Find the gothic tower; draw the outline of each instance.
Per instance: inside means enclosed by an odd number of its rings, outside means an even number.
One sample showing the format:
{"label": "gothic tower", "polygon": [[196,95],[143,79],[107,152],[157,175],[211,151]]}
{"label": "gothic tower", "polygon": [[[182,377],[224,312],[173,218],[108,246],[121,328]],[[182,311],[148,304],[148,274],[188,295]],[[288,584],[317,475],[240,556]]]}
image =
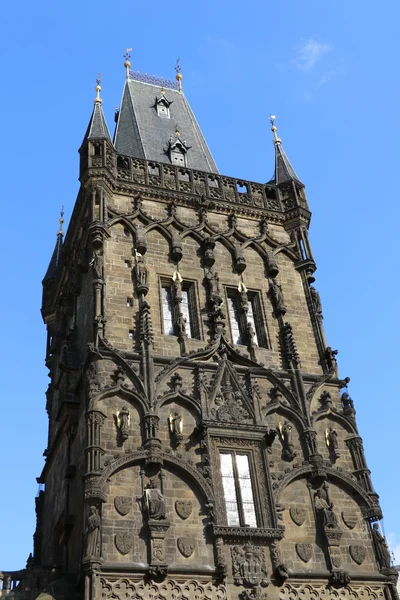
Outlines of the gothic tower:
{"label": "gothic tower", "polygon": [[346,389],[350,378],[339,378],[335,352],[325,339],[320,295],[314,285],[315,264],[308,237],[310,214],[305,189],[285,153],[271,117],[275,156],[275,176],[266,184],[221,176],[182,89],[182,76],[177,68],[177,83],[132,75],[127,55],[125,85],[112,141],[102,110],[99,81],[92,115],[80,149],[80,188],[64,242],[61,228],[43,286],[42,314],[48,331],[46,361],[51,380],[47,393],[49,431],[45,465],[38,481],[42,488],[36,500],[37,523],[33,554],[23,572],[3,574],[3,596],[30,599],[139,600],[292,600],[297,599],[396,600],[396,574],[378,524],[383,515],[370,476],[356,422],[354,404]]}

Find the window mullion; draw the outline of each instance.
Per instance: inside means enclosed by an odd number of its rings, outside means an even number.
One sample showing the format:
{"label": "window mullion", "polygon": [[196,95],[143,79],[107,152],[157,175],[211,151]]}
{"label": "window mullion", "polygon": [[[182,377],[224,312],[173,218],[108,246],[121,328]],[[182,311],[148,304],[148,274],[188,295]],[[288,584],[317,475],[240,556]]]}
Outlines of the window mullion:
{"label": "window mullion", "polygon": [[234,473],[235,488],[239,515],[240,525],[244,526],[245,522],[245,518],[243,508],[242,497],[240,488],[239,477],[236,461],[236,452],[232,452],[233,473]]}

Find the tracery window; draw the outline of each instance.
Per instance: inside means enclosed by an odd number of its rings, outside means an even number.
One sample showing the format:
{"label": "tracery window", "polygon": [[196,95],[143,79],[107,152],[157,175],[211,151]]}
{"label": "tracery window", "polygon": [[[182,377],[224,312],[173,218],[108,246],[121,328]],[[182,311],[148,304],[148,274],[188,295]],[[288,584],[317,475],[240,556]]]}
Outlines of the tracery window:
{"label": "tracery window", "polygon": [[231,337],[233,344],[246,345],[249,343],[249,324],[251,325],[253,336],[252,340],[255,345],[265,348],[269,348],[269,346],[266,324],[264,317],[260,295],[258,292],[247,291],[247,304],[245,310],[243,306],[241,297],[237,289],[227,289],[227,310],[229,318],[229,323],[231,331]]}
{"label": "tracery window", "polygon": [[251,473],[249,454],[241,453],[234,451],[230,452],[220,451],[220,461],[222,478],[222,482],[226,511],[227,522],[229,526],[252,527],[258,526]]}
{"label": "tracery window", "polygon": [[162,300],[162,308],[163,330],[164,335],[177,335],[177,329],[178,311],[181,312],[186,321],[185,325],[186,335],[190,338],[201,339],[199,321],[197,308],[196,291],[194,282],[186,281],[182,282],[181,302],[178,303],[174,302],[174,294],[172,282],[163,280],[161,284]]}

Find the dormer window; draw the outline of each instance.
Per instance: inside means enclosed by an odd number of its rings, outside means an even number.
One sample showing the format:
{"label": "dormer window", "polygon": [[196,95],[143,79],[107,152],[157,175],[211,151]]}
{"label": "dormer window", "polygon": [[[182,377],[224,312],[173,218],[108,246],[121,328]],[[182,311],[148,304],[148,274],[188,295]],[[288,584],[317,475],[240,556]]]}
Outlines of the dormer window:
{"label": "dormer window", "polygon": [[169,101],[165,96],[165,90],[161,88],[161,96],[156,98],[155,107],[157,111],[158,116],[162,118],[170,118],[170,106],[172,103],[172,101]]}
{"label": "dormer window", "polygon": [[171,163],[180,166],[186,166],[185,156],[182,151],[178,148],[173,149],[175,150],[171,150]]}
{"label": "dormer window", "polygon": [[167,152],[169,155],[172,164],[182,167],[187,166],[187,153],[190,148],[191,147],[187,145],[186,141],[181,139],[179,131],[177,127],[175,133],[175,138],[171,136],[168,147]]}
{"label": "dormer window", "polygon": [[170,118],[170,110],[168,106],[167,106],[163,103],[158,103],[157,106],[157,112],[158,116],[166,118]]}

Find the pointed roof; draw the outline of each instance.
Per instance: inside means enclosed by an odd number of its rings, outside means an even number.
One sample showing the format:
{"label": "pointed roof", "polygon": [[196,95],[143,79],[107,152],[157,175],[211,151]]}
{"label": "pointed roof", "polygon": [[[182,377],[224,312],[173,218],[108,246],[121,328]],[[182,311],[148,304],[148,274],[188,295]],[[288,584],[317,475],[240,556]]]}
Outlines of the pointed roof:
{"label": "pointed roof", "polygon": [[127,78],[125,84],[114,137],[114,145],[118,153],[140,158],[171,164],[168,149],[169,141],[177,129],[190,148],[187,153],[187,167],[209,172],[218,173],[217,167],[194,115],[185,97],[181,91],[171,88],[167,88],[168,100],[170,104],[169,117],[160,116],[157,111],[157,100],[160,96],[160,85]]}
{"label": "pointed roof", "polygon": [[303,185],[301,181],[298,177],[285,152],[282,146],[282,141],[277,135],[277,129],[275,125],[275,117],[271,115],[270,121],[272,126],[271,129],[274,135],[275,157],[275,170],[273,179],[270,181],[278,185],[285,183],[289,181],[295,181]]}
{"label": "pointed roof", "polygon": [[63,233],[62,228],[64,221],[64,208],[63,206],[60,213],[59,224],[59,229],[57,233],[57,237],[55,247],[42,283],[51,279],[55,276],[57,266],[59,263],[62,249],[63,241]]}
{"label": "pointed roof", "polygon": [[63,242],[63,234],[60,230],[57,235],[56,244],[45,275],[43,279],[43,282],[53,278],[55,276],[57,265],[59,264],[61,253]]}
{"label": "pointed roof", "polygon": [[100,73],[96,81],[96,97],[94,101],[94,107],[82,144],[87,140],[92,139],[105,139],[111,142],[111,138],[109,132],[102,108],[102,100],[100,97],[101,86],[100,85]]}
{"label": "pointed roof", "polygon": [[106,121],[103,112],[101,103],[95,101],[93,110],[82,144],[87,140],[94,139],[105,139],[111,142],[111,139]]}

